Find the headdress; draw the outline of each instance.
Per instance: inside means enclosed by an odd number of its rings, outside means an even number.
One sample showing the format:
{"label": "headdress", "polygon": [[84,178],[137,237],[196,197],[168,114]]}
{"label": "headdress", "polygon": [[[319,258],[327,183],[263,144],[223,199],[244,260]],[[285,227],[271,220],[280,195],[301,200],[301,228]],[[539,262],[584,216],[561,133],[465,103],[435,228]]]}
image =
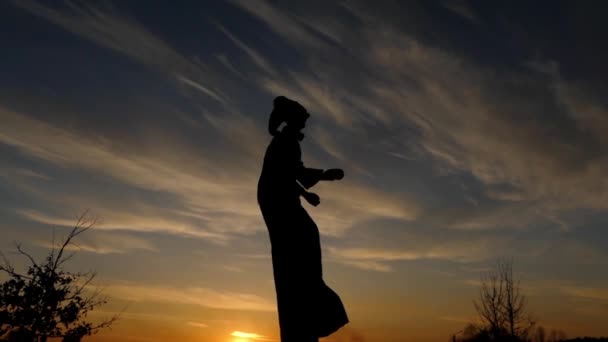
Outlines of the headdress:
{"label": "headdress", "polygon": [[296,116],[300,115],[306,118],[308,118],[310,115],[304,107],[296,101],[291,100],[284,96],[277,96],[273,101],[273,109],[270,115],[268,126],[269,133],[274,136],[279,132],[278,129],[280,125],[284,122],[289,123],[290,119]]}

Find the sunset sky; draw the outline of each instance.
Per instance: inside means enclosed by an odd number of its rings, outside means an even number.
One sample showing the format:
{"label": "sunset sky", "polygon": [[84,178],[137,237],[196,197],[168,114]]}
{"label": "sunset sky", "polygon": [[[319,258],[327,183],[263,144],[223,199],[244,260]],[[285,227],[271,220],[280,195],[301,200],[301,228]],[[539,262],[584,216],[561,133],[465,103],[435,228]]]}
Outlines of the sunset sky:
{"label": "sunset sky", "polygon": [[477,317],[472,302],[477,296],[480,276],[500,260],[511,259],[533,315],[543,327],[563,329],[570,336],[608,336],[608,64],[606,2],[558,1],[254,1],[110,1],[80,2],[9,0],[0,3],[0,248],[17,266],[26,264],[15,252],[14,240],[40,258],[48,252],[54,232],[60,238],[87,208],[102,221],[78,239],[79,253],[67,266],[70,271],[98,271],[95,286],[103,288],[110,302],[89,316],[101,320],[125,308],[121,320],[89,341],[189,341],[229,342],[280,341],[268,236],[255,197],[264,151],[270,140],[266,127],[274,96],[284,95],[303,104],[311,114],[302,144],[304,163],[311,167],[345,169],[345,179],[312,188],[322,199],[318,208],[303,204],[321,229],[324,279],[342,297],[351,322],[326,342],[443,342]]}

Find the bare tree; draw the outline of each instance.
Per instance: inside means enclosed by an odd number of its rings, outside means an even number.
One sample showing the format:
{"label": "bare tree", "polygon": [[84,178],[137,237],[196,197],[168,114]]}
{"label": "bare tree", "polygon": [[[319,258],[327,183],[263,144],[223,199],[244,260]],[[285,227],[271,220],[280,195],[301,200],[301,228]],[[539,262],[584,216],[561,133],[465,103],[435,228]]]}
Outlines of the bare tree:
{"label": "bare tree", "polygon": [[546,331],[544,327],[542,326],[538,326],[535,332],[533,341],[536,342],[545,342],[547,341],[546,336]]}
{"label": "bare tree", "polygon": [[88,312],[107,302],[98,290],[89,292],[87,288],[96,275],[94,272],[84,273],[71,273],[63,269],[64,264],[73,257],[74,253],[66,254],[74,238],[91,228],[97,222],[97,218],[90,218],[86,211],[78,220],[64,241],[57,248],[54,243],[51,251],[42,262],[38,262],[17,243],[16,246],[18,253],[29,260],[29,266],[26,274],[18,273],[6,257],[1,252],[2,262],[0,269],[9,276],[9,280],[0,285],[0,335],[19,335],[18,340],[44,342],[49,338],[62,338],[66,342],[75,342],[102,329],[108,327],[118,319],[118,315],[96,324],[84,321]]}
{"label": "bare tree", "polygon": [[515,281],[513,275],[512,262],[508,261],[503,261],[498,263],[496,269],[482,275],[480,292],[478,301],[474,301],[474,305],[479,315],[483,325],[485,326],[493,340],[502,340],[506,339],[515,340],[526,340],[534,324],[528,312],[525,297],[522,293],[520,288],[519,281]]}
{"label": "bare tree", "polygon": [[557,342],[568,339],[567,338],[566,334],[564,331],[555,329],[552,329],[549,334],[548,342]]}
{"label": "bare tree", "polygon": [[505,297],[505,285],[499,272],[495,271],[491,271],[481,276],[481,284],[479,301],[474,301],[474,305],[483,323],[494,337],[500,336],[505,325],[505,318],[503,314],[503,308]]}
{"label": "bare tree", "polygon": [[503,314],[505,319],[510,336],[515,337],[527,337],[534,324],[530,316],[527,312],[526,297],[522,294],[519,280],[516,281],[513,276],[512,262],[500,262],[498,265],[498,271],[501,281],[504,285],[504,301],[502,307]]}

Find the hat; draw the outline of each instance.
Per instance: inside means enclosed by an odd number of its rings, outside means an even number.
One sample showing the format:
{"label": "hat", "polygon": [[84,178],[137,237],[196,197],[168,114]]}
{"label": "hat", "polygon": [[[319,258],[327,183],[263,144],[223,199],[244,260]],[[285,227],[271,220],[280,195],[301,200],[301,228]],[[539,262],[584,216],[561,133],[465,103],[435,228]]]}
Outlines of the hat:
{"label": "hat", "polygon": [[274,136],[278,133],[278,127],[284,122],[288,123],[290,119],[299,116],[306,118],[310,117],[310,115],[304,107],[299,103],[284,96],[277,96],[273,101],[273,109],[270,116],[269,121],[268,129],[270,134]]}

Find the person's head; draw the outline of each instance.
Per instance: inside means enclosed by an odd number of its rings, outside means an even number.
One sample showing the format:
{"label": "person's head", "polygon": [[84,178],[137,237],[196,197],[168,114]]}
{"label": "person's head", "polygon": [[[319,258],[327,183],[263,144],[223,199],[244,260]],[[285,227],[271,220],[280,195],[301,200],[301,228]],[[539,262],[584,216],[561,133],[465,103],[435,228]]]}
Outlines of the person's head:
{"label": "person's head", "polygon": [[310,116],[306,109],[299,103],[283,96],[277,96],[273,101],[273,109],[270,116],[268,129],[270,134],[274,136],[278,133],[278,128],[284,121],[287,126],[296,131],[298,131],[304,128],[307,120]]}

